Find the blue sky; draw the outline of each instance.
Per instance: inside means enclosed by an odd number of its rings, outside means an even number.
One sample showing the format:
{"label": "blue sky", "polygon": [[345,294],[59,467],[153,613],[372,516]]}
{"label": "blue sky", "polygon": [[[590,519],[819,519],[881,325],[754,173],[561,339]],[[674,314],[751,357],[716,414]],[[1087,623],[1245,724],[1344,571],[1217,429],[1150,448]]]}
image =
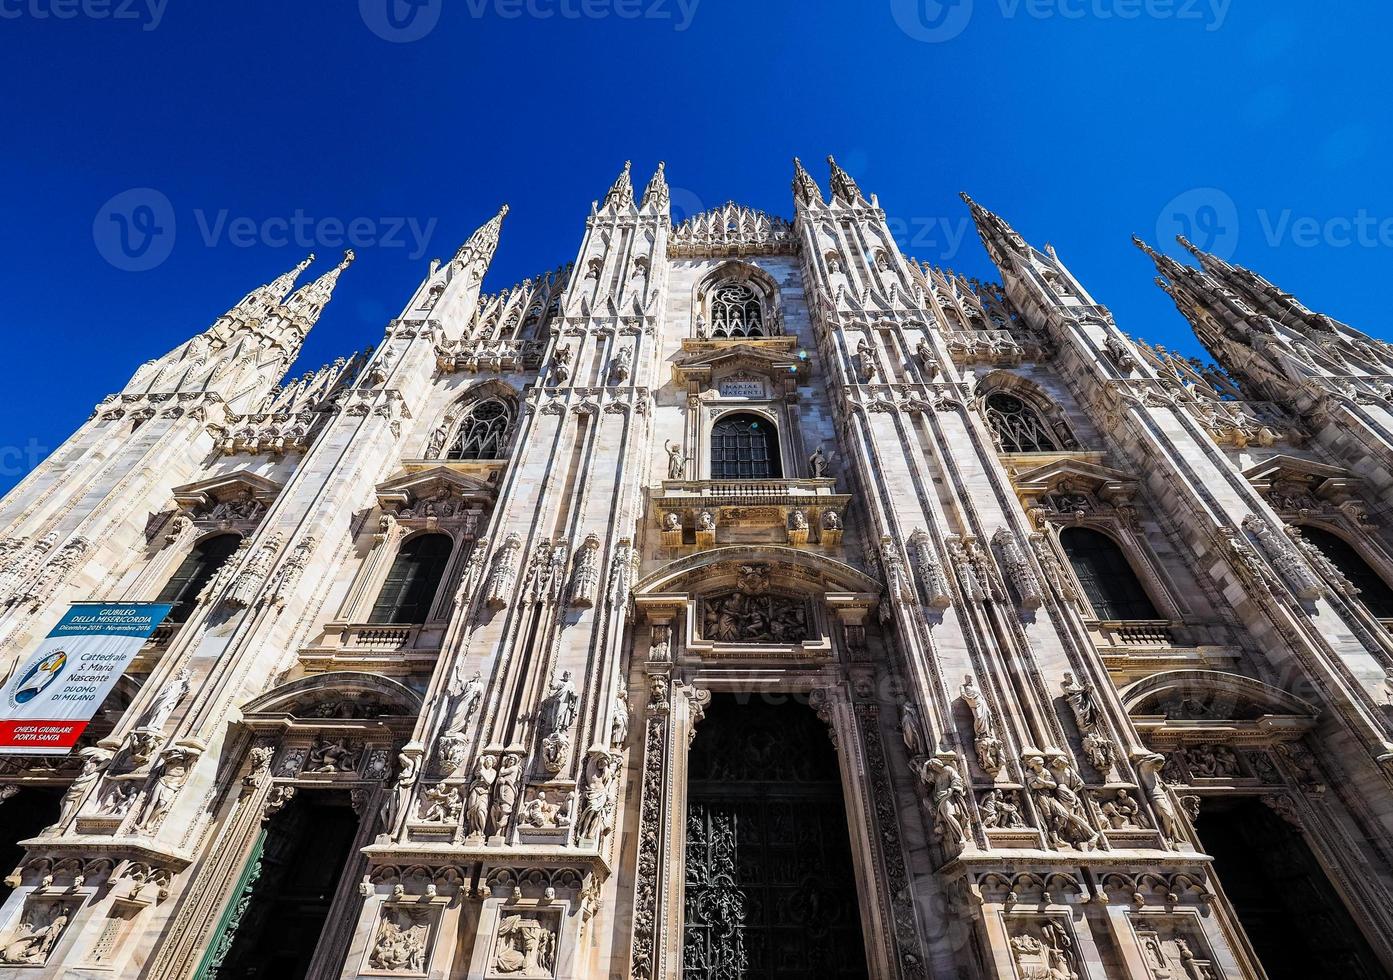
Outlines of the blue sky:
{"label": "blue sky", "polygon": [[[1359,3],[1319,9],[1293,0],[863,0],[841,3],[780,0],[409,0],[353,0],[216,4],[176,0],[0,0],[4,213],[0,318],[12,351],[0,431],[0,491],[55,447],[139,364],[198,332],[253,285],[271,278],[307,252],[286,230],[298,217],[325,267],[351,222],[359,239],[388,239],[365,247],[306,346],[301,369],[376,342],[435,255],[446,255],[504,200],[513,205],[486,288],[496,289],[574,258],[587,210],[629,157],[641,183],[663,158],[681,211],[734,200],[790,216],[791,156],[800,155],[823,183],[828,152],[880,198],[907,253],[975,275],[993,274],[956,195],[965,189],[1038,244],[1049,241],[1130,334],[1195,353],[1196,344],[1128,236],[1166,237],[1183,227],[1332,315],[1387,338],[1385,276],[1393,256],[1393,205],[1388,4]],[[140,187],[167,198],[172,228],[136,261],[121,253],[112,214]]]}

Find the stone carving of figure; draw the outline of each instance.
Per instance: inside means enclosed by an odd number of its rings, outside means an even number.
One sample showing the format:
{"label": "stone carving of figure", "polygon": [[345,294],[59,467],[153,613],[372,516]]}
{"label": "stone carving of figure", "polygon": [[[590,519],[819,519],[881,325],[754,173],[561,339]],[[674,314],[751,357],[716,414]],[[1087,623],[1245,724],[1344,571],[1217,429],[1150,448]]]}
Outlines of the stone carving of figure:
{"label": "stone carving of figure", "polygon": [[545,791],[539,790],[533,798],[525,802],[519,810],[519,823],[523,826],[535,828],[549,828],[556,827],[559,810],[558,806],[549,802]]}
{"label": "stone carving of figure", "polygon": [[859,377],[864,382],[868,382],[874,379],[877,368],[873,349],[868,340],[863,336],[858,343],[855,359]]}
{"label": "stone carving of figure", "polygon": [[702,510],[698,516],[697,523],[697,529],[700,531],[714,531],[716,526],[715,518],[711,511],[707,510]]}
{"label": "stone carving of figure", "polygon": [[900,725],[902,737],[907,751],[912,760],[927,755],[928,749],[924,741],[922,723],[917,705],[912,702],[906,702],[901,706],[900,719]]}
{"label": "stone carving of figure", "polygon": [[1180,845],[1184,840],[1180,819],[1170,799],[1170,795],[1160,774],[1162,767],[1166,765],[1166,757],[1158,753],[1149,753],[1136,759],[1139,781],[1150,802],[1163,836],[1169,844]]}
{"label": "stone carving of figure", "polygon": [[687,461],[687,457],[683,456],[682,447],[665,440],[664,447],[667,454],[667,479],[675,481],[684,480]]}
{"label": "stone carving of figure", "polygon": [[926,760],[920,773],[921,779],[928,788],[936,835],[944,841],[945,846],[956,851],[966,846],[966,833],[962,822],[965,791],[962,778],[956,767],[937,757]]}
{"label": "stone carving of figure", "polygon": [[265,594],[268,602],[275,608],[282,608],[302,575],[316,546],[317,540],[314,536],[308,536],[298,543],[290,556],[272,576]]}
{"label": "stone carving of figure", "polygon": [[[1056,846],[1069,845],[1086,847],[1096,842],[1097,834],[1088,824],[1082,813],[1082,804],[1073,782],[1077,779],[1080,789],[1082,783],[1062,758],[1056,760],[1056,766],[1047,769],[1044,757],[1037,754],[1027,754],[1025,758],[1025,782],[1045,823],[1051,840]],[[1059,783],[1062,775],[1066,780],[1065,784]]]}
{"label": "stone carving of figure", "polygon": [[429,926],[420,913],[415,910],[388,907],[383,910],[381,927],[372,952],[369,957],[369,965],[375,969],[390,972],[424,972],[425,949]]}
{"label": "stone carving of figure", "polygon": [[491,816],[495,835],[501,836],[505,834],[516,804],[519,778],[521,774],[521,759],[517,754],[508,753],[503,755],[497,774],[497,778],[494,788]]}
{"label": "stone carving of figure", "polygon": [[1140,827],[1138,816],[1140,811],[1137,802],[1126,789],[1118,789],[1114,798],[1107,800],[1100,804],[1099,810],[1105,823],[1112,829],[1136,829]]}
{"label": "stone carving of figure", "polygon": [[1112,770],[1115,760],[1115,750],[1113,744],[1101,729],[1102,715],[1093,692],[1092,685],[1076,681],[1072,673],[1066,672],[1061,683],[1062,690],[1074,716],[1082,737],[1084,751],[1092,765],[1101,773],[1106,774]]}
{"label": "stone carving of figure", "polygon": [[627,690],[622,683],[616,692],[611,711],[610,734],[610,746],[614,749],[622,749],[627,741],[629,729],[629,706]]}
{"label": "stone carving of figure", "polygon": [[[111,752],[102,748],[91,746],[80,750],[79,755],[83,761],[83,768],[64,794],[62,800],[62,810],[55,826],[65,825],[71,817],[75,815],[78,807],[86,793],[99,778],[110,762],[112,757]],[[7,784],[6,789],[12,788],[14,784]]]}
{"label": "stone carving of figure", "polygon": [[553,682],[539,712],[539,728],[546,733],[556,733],[568,730],[575,719],[578,707],[578,694],[572,679],[571,671],[563,671],[559,679]]}
{"label": "stone carving of figure", "polygon": [[71,917],[71,908],[61,903],[34,904],[26,913],[15,936],[0,948],[0,962],[18,965],[43,965],[66,929]]}
{"label": "stone carving of figure", "polygon": [[630,377],[633,353],[630,347],[620,347],[616,352],[611,363],[610,372],[611,381],[616,384],[621,384]]}
{"label": "stone carving of figure", "polygon": [[424,458],[429,459],[437,459],[443,450],[448,434],[448,425],[443,425],[432,431],[425,453]]}
{"label": "stone carving of figure", "polygon": [[143,832],[152,834],[158,831],[169,811],[176,795],[187,779],[195,756],[186,749],[175,748],[167,750],[162,754],[160,766],[136,822],[136,826]]}
{"label": "stone carving of figure", "polygon": [[933,350],[927,339],[921,338],[915,349],[916,358],[927,379],[931,381],[937,377],[939,369],[937,359]]}
{"label": "stone carving of figure", "polygon": [[994,789],[984,795],[979,805],[983,826],[988,828],[1021,829],[1025,827],[1015,791],[1006,791]]}
{"label": "stone carving of figure", "polygon": [[828,467],[828,460],[820,443],[808,459],[808,468],[810,477],[814,479],[821,479],[827,477]]}
{"label": "stone carving of figure", "polygon": [[680,515],[675,512],[668,512],[664,518],[664,530],[668,532],[680,532],[682,527]]}
{"label": "stone carving of figure", "polygon": [[568,345],[556,347],[554,358],[554,363],[552,369],[552,375],[553,385],[563,385],[568,381],[571,375],[570,362],[572,355],[572,348]]}
{"label": "stone carving of figure", "polygon": [[554,975],[557,941],[556,935],[536,918],[515,914],[506,917],[499,923],[491,973],[500,975],[523,977],[550,977]]}
{"label": "stone carving of figure", "polygon": [[463,804],[459,787],[442,783],[438,786],[425,788],[421,818],[424,822],[453,823],[459,820]]}
{"label": "stone carving of figure", "polygon": [[974,731],[974,742],[979,763],[984,771],[993,775],[1001,770],[1004,763],[1003,745],[996,734],[990,707],[985,700],[980,690],[976,688],[972,676],[967,674],[960,690],[961,697],[972,714]]}
{"label": "stone carving of figure", "polygon": [[598,839],[610,830],[615,803],[615,779],[618,768],[618,756],[604,751],[591,751],[587,770],[587,776],[581,792],[581,812],[576,818],[576,836],[578,840]]}
{"label": "stone carving of figure", "polygon": [[462,731],[479,706],[484,688],[481,672],[477,670],[466,681],[462,675],[462,660],[455,663],[447,690],[453,704],[446,725],[446,733],[456,733]]}
{"label": "stone carving of figure", "polygon": [[345,736],[330,741],[318,736],[309,751],[307,766],[307,771],[317,773],[352,772],[356,767],[362,749],[352,746]]}
{"label": "stone carving of figure", "polygon": [[789,513],[788,520],[788,529],[796,531],[806,531],[809,527],[806,512],[801,509],[794,509]]}
{"label": "stone carving of figure", "polygon": [[136,728],[156,732],[162,732],[167,721],[177,706],[187,693],[190,686],[190,670],[186,663],[175,676],[169,679],[140,717]]}
{"label": "stone carving of figure", "polygon": [[493,754],[482,754],[479,759],[467,786],[466,819],[468,838],[472,840],[480,840],[484,838],[489,815],[489,806],[494,784],[498,775],[496,768],[497,760]]}

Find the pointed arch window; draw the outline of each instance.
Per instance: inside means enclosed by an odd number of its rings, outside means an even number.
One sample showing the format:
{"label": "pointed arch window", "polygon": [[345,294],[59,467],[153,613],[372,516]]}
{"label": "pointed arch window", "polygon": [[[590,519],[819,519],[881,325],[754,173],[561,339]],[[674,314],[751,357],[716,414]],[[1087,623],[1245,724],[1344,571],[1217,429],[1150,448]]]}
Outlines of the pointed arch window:
{"label": "pointed arch window", "polygon": [[1119,545],[1107,535],[1089,528],[1071,527],[1061,532],[1060,541],[1084,594],[1092,608],[1096,618],[1105,621],[1156,620],[1161,618]]}
{"label": "pointed arch window", "polygon": [[447,459],[502,459],[506,452],[516,412],[515,402],[500,396],[490,396],[476,401],[467,406],[446,455]]}
{"label": "pointed arch window", "polygon": [[1359,599],[1363,601],[1371,614],[1380,619],[1393,619],[1393,590],[1348,541],[1323,528],[1303,524],[1300,528],[1301,535],[1318,548],[1354,586],[1360,590]]}
{"label": "pointed arch window", "polygon": [[184,623],[196,608],[198,597],[219,569],[237,549],[241,541],[241,536],[232,532],[204,539],[193,548],[166,583],[156,600],[160,603],[169,603],[173,605],[165,623]]}
{"label": "pointed arch window", "polygon": [[987,396],[985,403],[985,418],[1000,442],[1003,452],[1051,452],[1060,450],[1058,442],[1036,410],[1021,399],[1004,392],[996,392]]}
{"label": "pointed arch window", "polygon": [[711,337],[718,338],[762,337],[766,335],[764,307],[761,297],[747,281],[727,280],[718,284],[711,292],[708,303],[711,323]]}
{"label": "pointed arch window", "polygon": [[369,617],[369,622],[376,624],[425,624],[453,550],[453,540],[446,534],[428,533],[411,538],[403,544],[389,572]]}
{"label": "pointed arch window", "polygon": [[724,416],[714,424],[711,434],[711,479],[760,479],[777,478],[782,475],[777,432],[773,423],[760,416],[744,413]]}

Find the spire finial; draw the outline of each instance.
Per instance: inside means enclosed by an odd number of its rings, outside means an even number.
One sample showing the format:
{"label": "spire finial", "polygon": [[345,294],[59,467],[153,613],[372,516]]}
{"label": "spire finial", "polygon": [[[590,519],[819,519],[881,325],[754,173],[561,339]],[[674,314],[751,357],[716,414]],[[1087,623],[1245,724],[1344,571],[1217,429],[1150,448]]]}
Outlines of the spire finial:
{"label": "spire finial", "polygon": [[799,158],[796,155],[793,159],[795,171],[792,187],[796,203],[806,205],[815,202],[819,205],[823,203],[821,191],[816,182],[804,168]]}
{"label": "spire finial", "polygon": [[864,198],[854,179],[837,164],[833,156],[829,154],[826,159],[831,172],[830,184],[834,198],[841,200],[846,204],[853,205],[866,203]]}
{"label": "spire finial", "polygon": [[634,202],[632,185],[630,177],[632,161],[626,160],[622,171],[606,195],[603,204],[607,207],[613,204],[622,207],[632,206]]}
{"label": "spire finial", "polygon": [[661,210],[666,210],[670,204],[670,193],[665,178],[665,162],[660,161],[644,192],[641,207],[646,209],[651,206]]}

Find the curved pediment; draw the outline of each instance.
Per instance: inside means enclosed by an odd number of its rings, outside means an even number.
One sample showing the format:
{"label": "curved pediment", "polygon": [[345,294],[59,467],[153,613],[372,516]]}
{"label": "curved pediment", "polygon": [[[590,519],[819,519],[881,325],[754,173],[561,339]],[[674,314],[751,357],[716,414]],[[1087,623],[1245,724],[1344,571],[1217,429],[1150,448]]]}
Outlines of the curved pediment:
{"label": "curved pediment", "polygon": [[883,587],[878,580],[844,563],[825,556],[790,547],[767,545],[733,545],[710,549],[674,560],[651,573],[635,586],[635,596],[681,593],[703,594],[739,586],[753,574],[764,579],[772,586],[783,590],[808,594],[821,594],[826,592],[879,594]]}
{"label": "curved pediment", "polygon": [[1256,721],[1264,717],[1281,716],[1314,719],[1320,711],[1316,706],[1290,693],[1252,678],[1220,671],[1187,669],[1160,672],[1133,683],[1119,693],[1130,715],[1164,716],[1167,721]]}
{"label": "curved pediment", "polygon": [[333,671],[304,677],[277,687],[248,702],[242,709],[243,716],[289,716],[305,719],[356,719],[386,716],[415,716],[422,708],[422,699],[408,688],[398,682],[385,677],[361,672]]}

